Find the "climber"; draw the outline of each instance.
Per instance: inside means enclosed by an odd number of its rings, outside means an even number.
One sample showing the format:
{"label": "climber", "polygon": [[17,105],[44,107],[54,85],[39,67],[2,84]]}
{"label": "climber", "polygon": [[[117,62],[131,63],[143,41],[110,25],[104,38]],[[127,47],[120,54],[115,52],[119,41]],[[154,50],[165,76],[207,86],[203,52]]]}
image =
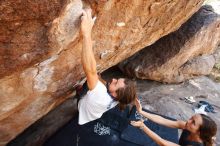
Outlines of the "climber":
{"label": "climber", "polygon": [[108,89],[99,78],[98,74],[97,76],[96,62],[92,47],[92,41],[91,34],[95,19],[92,18],[91,9],[87,9],[83,11],[81,19],[81,31],[83,38],[82,43],[82,47],[81,58],[83,69],[86,75],[86,85],[88,89],[86,94],[79,100],[78,105],[79,115],[79,119],[78,123],[81,125],[87,123],[96,119],[100,118],[104,112],[118,104],[120,109],[124,109],[126,105],[134,103],[136,96],[135,84],[132,80],[122,78],[116,79],[113,78],[108,85]]}
{"label": "climber", "polygon": [[143,111],[140,103],[136,98],[136,103],[137,111],[143,116],[154,122],[167,127],[174,128],[183,129],[183,131],[181,136],[179,140],[179,144],[174,143],[166,140],[162,138],[151,130],[144,124],[142,120],[138,121],[131,121],[131,125],[132,125],[141,129],[159,145],[162,146],[180,146],[178,145],[184,146],[188,145],[193,146],[212,146],[214,137],[216,135],[217,131],[217,126],[215,122],[209,117],[205,115],[201,114],[196,114],[191,117],[187,122],[183,121],[174,121],[166,119],[158,115],[153,114]]}

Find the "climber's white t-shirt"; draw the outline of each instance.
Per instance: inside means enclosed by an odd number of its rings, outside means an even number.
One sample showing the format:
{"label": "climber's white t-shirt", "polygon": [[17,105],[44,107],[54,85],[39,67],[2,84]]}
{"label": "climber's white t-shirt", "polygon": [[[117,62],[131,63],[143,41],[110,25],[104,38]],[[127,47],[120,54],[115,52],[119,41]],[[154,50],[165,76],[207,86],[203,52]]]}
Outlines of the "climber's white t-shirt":
{"label": "climber's white t-shirt", "polygon": [[107,89],[105,85],[102,82],[98,81],[94,89],[93,90],[89,90],[85,96],[79,101],[78,105],[79,115],[79,119],[78,123],[81,125],[94,120],[100,118],[104,112],[111,108],[115,106],[118,102],[114,101],[111,96],[107,93]]}

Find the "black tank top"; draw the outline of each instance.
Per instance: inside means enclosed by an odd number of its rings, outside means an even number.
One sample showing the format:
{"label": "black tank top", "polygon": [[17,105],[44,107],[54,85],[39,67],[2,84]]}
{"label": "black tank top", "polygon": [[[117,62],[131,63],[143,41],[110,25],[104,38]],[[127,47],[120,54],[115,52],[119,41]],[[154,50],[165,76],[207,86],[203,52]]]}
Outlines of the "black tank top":
{"label": "black tank top", "polygon": [[181,135],[179,140],[179,144],[182,146],[204,146],[204,144],[197,142],[187,140],[187,138],[190,134],[190,132],[186,130],[183,130],[182,134]]}

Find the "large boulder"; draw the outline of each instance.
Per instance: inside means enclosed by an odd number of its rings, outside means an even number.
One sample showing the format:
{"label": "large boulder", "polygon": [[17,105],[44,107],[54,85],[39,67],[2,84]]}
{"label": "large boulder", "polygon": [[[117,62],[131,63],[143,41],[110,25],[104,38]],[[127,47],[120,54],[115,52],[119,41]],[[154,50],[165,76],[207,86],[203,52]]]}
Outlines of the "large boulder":
{"label": "large boulder", "polygon": [[34,1],[8,0],[1,0],[0,5],[1,14],[0,15],[0,49],[0,140],[0,145],[4,145],[22,131],[62,102],[67,98],[66,93],[85,76],[80,61],[80,54],[82,43],[80,32],[80,16],[84,7],[91,7],[95,16],[97,17],[93,31],[94,49],[97,62],[98,71],[102,71],[116,64],[122,60],[132,55],[144,47],[150,45],[163,36],[177,29],[199,9],[204,0],[179,0],[174,1],[154,0],[150,1],[140,0],[126,0],[120,1],[108,0],[87,0],[83,1],[79,0],[49,0]]}
{"label": "large boulder", "polygon": [[120,69],[130,76],[134,76],[138,78],[154,80],[162,82],[171,83],[177,83],[182,82],[187,79],[200,75],[206,75],[210,73],[215,63],[215,58],[211,55],[217,47],[220,42],[220,16],[213,12],[212,6],[205,5],[184,24],[182,25],[180,29],[164,37],[159,40],[154,44],[145,48],[133,56],[123,62],[119,64]]}

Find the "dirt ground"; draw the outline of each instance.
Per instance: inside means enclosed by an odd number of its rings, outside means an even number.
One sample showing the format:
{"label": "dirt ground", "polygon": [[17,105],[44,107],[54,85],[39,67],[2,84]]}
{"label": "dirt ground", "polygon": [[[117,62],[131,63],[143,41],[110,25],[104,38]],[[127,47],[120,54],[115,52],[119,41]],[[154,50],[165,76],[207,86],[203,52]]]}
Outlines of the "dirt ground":
{"label": "dirt ground", "polygon": [[[215,120],[218,126],[218,131],[217,135],[216,144],[218,146],[220,145],[220,84],[205,76],[201,76],[194,79],[189,80],[179,84],[163,84],[158,82],[146,80],[137,80],[136,78],[138,95],[142,97],[142,101],[141,102],[143,107],[152,111],[171,117],[178,119],[185,120],[189,119],[195,113],[193,108],[196,108],[198,102],[202,100],[207,101],[212,104],[215,109],[216,113],[208,113],[208,116]],[[117,68],[113,68],[103,73],[103,77],[108,80],[113,77],[119,78],[120,77],[125,77]],[[188,96],[193,96],[197,103],[192,104],[187,103],[181,99]]]}

